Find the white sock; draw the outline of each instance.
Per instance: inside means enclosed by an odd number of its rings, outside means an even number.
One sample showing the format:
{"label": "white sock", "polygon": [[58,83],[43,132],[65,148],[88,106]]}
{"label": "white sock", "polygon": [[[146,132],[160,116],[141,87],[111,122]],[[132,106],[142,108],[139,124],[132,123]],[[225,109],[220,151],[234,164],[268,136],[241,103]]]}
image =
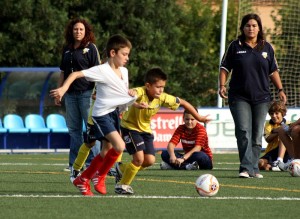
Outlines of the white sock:
{"label": "white sock", "polygon": [[279,158],[278,156],[277,161],[283,162],[283,160],[280,156]]}

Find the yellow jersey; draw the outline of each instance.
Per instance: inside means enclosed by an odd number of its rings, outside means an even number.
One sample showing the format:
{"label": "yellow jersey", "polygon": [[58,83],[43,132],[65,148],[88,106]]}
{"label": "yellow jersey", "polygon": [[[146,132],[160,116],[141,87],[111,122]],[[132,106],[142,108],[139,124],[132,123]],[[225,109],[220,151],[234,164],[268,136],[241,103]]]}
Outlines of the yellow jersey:
{"label": "yellow jersey", "polygon": [[146,109],[140,109],[132,105],[129,109],[122,114],[121,126],[126,129],[133,130],[140,132],[152,133],[151,126],[151,118],[158,112],[161,107],[165,107],[175,111],[180,106],[180,102],[178,97],[173,96],[166,93],[162,93],[159,98],[156,98],[150,101],[147,95],[145,86],[141,87],[135,88],[133,89],[137,91],[137,96],[136,103],[148,103],[149,107]]}
{"label": "yellow jersey", "polygon": [[[264,138],[267,139],[270,134],[271,134],[272,130],[281,126],[280,124],[271,124],[270,121],[267,121],[264,128]],[[278,147],[279,145],[279,137],[276,137],[272,142],[268,143],[268,144],[265,150],[265,154],[274,149]],[[286,121],[286,124],[290,124],[290,122],[288,121]]]}

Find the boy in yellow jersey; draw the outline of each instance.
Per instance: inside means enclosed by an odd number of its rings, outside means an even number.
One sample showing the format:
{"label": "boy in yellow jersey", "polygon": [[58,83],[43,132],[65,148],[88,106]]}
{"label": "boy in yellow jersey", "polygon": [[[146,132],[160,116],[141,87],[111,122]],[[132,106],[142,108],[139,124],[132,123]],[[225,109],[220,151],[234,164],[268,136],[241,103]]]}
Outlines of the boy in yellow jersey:
{"label": "boy in yellow jersey", "polygon": [[128,163],[116,163],[116,172],[117,170],[115,192],[119,194],[134,194],[133,190],[130,185],[139,170],[151,166],[155,161],[155,151],[153,143],[154,139],[150,125],[151,118],[159,111],[160,107],[164,107],[175,110],[180,106],[189,111],[197,121],[205,123],[211,120],[204,116],[200,116],[191,104],[184,100],[163,92],[166,84],[167,76],[160,68],[152,68],[145,74],[145,85],[142,87],[135,88],[137,100],[128,110],[123,113],[121,123],[121,133],[126,145],[127,152],[132,156],[132,161]]}

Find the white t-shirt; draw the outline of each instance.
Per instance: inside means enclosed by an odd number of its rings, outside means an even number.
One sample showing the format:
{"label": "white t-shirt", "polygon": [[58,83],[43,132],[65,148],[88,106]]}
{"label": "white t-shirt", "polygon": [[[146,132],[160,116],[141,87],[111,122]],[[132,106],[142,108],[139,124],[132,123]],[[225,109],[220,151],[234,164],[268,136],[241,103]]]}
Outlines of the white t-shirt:
{"label": "white t-shirt", "polygon": [[102,116],[114,111],[118,106],[121,113],[123,111],[130,105],[133,104],[136,98],[129,95],[128,90],[129,83],[128,82],[128,70],[124,67],[119,67],[122,75],[122,79],[117,76],[110,66],[108,62],[106,63],[81,71],[85,77],[89,81],[96,82],[96,98],[92,114],[92,116]]}

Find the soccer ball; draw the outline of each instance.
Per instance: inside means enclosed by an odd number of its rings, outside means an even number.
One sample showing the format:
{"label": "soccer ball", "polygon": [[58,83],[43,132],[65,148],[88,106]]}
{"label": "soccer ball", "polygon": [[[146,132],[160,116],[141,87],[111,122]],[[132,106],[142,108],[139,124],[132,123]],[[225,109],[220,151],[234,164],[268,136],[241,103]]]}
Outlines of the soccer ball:
{"label": "soccer ball", "polygon": [[219,183],[216,177],[210,174],[205,174],[198,177],[195,183],[195,187],[198,194],[203,197],[209,197],[213,196],[217,194],[219,190]]}
{"label": "soccer ball", "polygon": [[288,169],[288,170],[291,175],[291,176],[296,177],[300,177],[300,159],[295,159],[289,164]]}

